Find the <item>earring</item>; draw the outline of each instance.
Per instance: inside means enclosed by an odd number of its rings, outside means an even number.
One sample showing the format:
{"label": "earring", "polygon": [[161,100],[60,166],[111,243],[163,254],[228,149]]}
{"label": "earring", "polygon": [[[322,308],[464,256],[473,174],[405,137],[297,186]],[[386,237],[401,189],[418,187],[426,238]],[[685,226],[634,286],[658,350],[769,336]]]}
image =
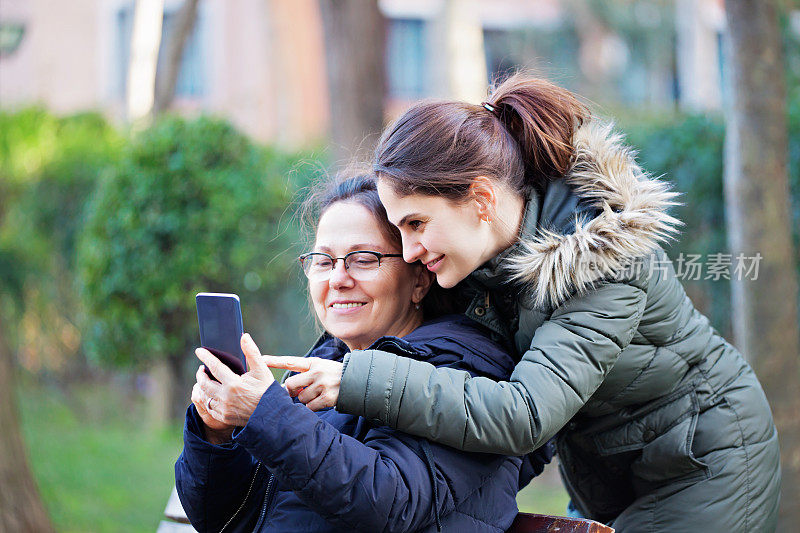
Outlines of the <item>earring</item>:
{"label": "earring", "polygon": [[420,309],[420,304],[418,303],[415,304],[415,309],[418,310]]}

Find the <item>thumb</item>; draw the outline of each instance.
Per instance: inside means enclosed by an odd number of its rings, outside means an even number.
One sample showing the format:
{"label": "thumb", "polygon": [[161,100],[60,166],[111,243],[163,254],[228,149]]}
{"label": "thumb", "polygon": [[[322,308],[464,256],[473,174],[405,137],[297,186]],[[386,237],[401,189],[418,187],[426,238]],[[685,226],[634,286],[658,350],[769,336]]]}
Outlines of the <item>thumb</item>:
{"label": "thumb", "polygon": [[264,365],[261,359],[261,355],[259,349],[251,337],[248,333],[243,333],[240,343],[242,351],[245,355],[248,371],[252,371],[257,369],[261,369]]}

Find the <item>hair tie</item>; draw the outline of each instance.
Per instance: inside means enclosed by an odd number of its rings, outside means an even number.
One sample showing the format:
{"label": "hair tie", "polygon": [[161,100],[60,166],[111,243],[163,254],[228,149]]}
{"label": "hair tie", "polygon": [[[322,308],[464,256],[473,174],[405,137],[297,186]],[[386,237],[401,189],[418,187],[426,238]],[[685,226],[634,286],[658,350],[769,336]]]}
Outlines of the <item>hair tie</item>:
{"label": "hair tie", "polygon": [[495,114],[496,108],[492,105],[487,102],[482,102],[481,105],[483,107],[488,111],[493,114]]}

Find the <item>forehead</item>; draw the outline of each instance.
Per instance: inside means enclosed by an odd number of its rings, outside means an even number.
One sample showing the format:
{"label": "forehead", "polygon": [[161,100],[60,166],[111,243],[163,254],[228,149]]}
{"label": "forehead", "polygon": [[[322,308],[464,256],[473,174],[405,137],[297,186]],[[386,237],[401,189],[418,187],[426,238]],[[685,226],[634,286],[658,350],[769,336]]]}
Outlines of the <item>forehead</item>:
{"label": "forehead", "polygon": [[356,202],[343,201],[333,204],[324,212],[319,221],[315,238],[315,248],[327,248],[339,253],[343,253],[366,246],[381,251],[391,249],[391,244],[381,230],[379,223],[368,209]]}
{"label": "forehead", "polygon": [[379,179],[378,184],[378,190],[381,200],[385,207],[390,221],[397,226],[405,216],[414,214],[423,215],[429,215],[455,209],[459,207],[454,201],[438,196],[418,194],[413,194],[402,196],[398,195],[390,185]]}

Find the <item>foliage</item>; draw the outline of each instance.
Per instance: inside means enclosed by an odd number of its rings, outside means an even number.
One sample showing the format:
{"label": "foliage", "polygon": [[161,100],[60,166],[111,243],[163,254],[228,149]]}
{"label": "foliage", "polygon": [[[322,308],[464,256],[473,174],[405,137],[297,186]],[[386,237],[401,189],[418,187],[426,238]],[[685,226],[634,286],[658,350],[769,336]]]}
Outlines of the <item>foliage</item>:
{"label": "foliage", "polygon": [[[792,202],[793,224],[795,243],[800,242],[800,33],[784,29],[783,33],[784,39],[784,50],[786,54],[786,60],[788,67],[786,71],[787,81],[788,132],[789,136],[789,158],[788,163]],[[796,249],[800,263],[800,245]]]}
{"label": "foliage", "polygon": [[7,329],[21,332],[23,337],[37,336],[35,343],[31,338],[13,339],[14,344],[37,344],[38,358],[34,366],[57,366],[65,357],[75,353],[79,343],[74,322],[78,302],[73,280],[76,235],[81,224],[84,204],[103,171],[119,157],[123,137],[98,113],[85,113],[59,118],[40,108],[30,108],[14,113],[0,112],[0,286],[4,295],[12,297],[3,300],[2,320],[15,326]]}
{"label": "foliage", "polygon": [[133,139],[119,165],[101,181],[89,208],[80,246],[79,269],[83,299],[88,311],[86,349],[93,358],[120,364],[136,363],[169,354],[184,353],[197,341],[194,294],[202,291],[237,292],[244,286],[259,301],[268,302],[272,292],[285,280],[287,259],[280,253],[288,248],[293,236],[279,225],[291,195],[286,179],[291,161],[277,152],[261,150],[225,122],[205,117],[192,120],[167,117]]}
{"label": "foliage", "polygon": [[[73,256],[76,230],[80,223],[83,201],[90,193],[100,173],[117,158],[121,144],[121,137],[99,114],[87,113],[58,119],[40,108],[30,108],[16,114],[0,113],[0,184],[3,188],[2,227],[2,242],[7,247],[17,249],[26,259],[27,267],[38,271],[47,270],[52,257],[69,258]],[[67,261],[66,267],[71,267],[73,262]]]}
{"label": "foliage", "polygon": [[629,142],[638,149],[640,163],[650,174],[661,175],[674,184],[676,190],[682,192],[681,205],[674,212],[686,225],[676,251],[700,250],[704,251],[723,250],[726,246],[726,237],[724,224],[723,167],[724,126],[719,119],[702,115],[679,116],[673,123],[653,122],[642,122],[624,127]]}

